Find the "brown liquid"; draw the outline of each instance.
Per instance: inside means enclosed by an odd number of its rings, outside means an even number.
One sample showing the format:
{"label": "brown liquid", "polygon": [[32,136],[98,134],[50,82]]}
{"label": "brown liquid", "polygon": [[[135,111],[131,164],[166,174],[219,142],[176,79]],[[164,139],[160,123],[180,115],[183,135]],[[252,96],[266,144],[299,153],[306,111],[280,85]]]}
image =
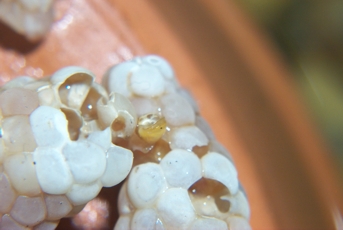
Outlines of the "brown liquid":
{"label": "brown liquid", "polygon": [[160,139],[151,149],[151,150],[146,153],[144,153],[138,150],[136,151],[134,151],[134,160],[133,165],[136,165],[148,162],[160,163],[160,162],[167,153],[171,151],[168,142],[162,139]]}
{"label": "brown liquid", "polygon": [[214,198],[215,202],[216,205],[219,211],[223,213],[228,212],[230,208],[230,202],[225,200],[220,199],[220,197],[224,195],[229,194],[229,190],[221,183],[217,181],[210,179],[205,178],[201,178],[188,189],[188,191],[192,200],[194,199],[205,198],[209,196]]}
{"label": "brown liquid", "polygon": [[208,153],[209,149],[209,146],[207,145],[205,146],[195,146],[192,148],[192,152],[193,152],[200,158],[204,156],[204,155]]}

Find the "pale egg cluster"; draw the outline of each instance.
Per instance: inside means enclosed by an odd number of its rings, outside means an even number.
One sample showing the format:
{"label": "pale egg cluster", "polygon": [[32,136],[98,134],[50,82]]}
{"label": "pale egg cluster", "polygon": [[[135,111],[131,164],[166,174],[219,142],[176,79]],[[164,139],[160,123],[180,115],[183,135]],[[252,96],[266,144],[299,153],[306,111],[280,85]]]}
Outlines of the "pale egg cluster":
{"label": "pale egg cluster", "polygon": [[0,20],[7,24],[17,32],[23,35],[32,40],[38,39],[44,36],[50,28],[50,27],[53,22],[53,4],[54,0],[4,0],[0,2]]}
{"label": "pale egg cluster", "polygon": [[0,90],[1,127],[0,150],[0,229],[53,229],[57,226],[59,219],[79,212],[85,205],[89,201],[96,197],[103,186],[114,186],[123,180],[128,174],[132,166],[133,155],[130,150],[114,145],[113,141],[120,137],[132,136],[137,119],[133,107],[127,99],[120,95],[114,93],[110,95],[99,85],[94,82],[95,77],[88,70],[78,67],[67,67],[58,71],[51,76],[40,80],[36,80],[29,77],[19,77],[3,86]]}
{"label": "pale egg cluster", "polygon": [[229,229],[234,230],[251,229],[249,224],[250,210],[246,195],[239,183],[236,169],[228,152],[216,140],[206,121],[201,117],[195,101],[187,91],[179,87],[172,69],[168,62],[159,56],[150,55],[138,57],[110,68],[103,78],[102,86],[94,82],[95,77],[88,70],[78,67],[66,67],[46,78],[38,80],[27,77],[18,77],[0,88],[1,133],[0,156],[0,229],[54,229],[61,218],[75,214],[81,210],[87,202],[95,197],[103,186],[108,187],[116,185],[127,177],[121,189],[118,200],[118,205],[120,216],[114,229]]}
{"label": "pale egg cluster", "polygon": [[188,92],[178,86],[172,68],[163,58],[153,55],[138,57],[130,61],[112,67],[107,73],[102,84],[110,91],[123,94],[132,102],[140,118],[138,122],[137,130],[129,140],[124,140],[117,142],[134,152],[134,166],[127,180],[123,186],[118,200],[120,216],[115,229],[245,229],[250,229],[249,221],[250,211],[246,196],[239,183],[236,169],[229,154],[216,140],[208,125],[200,115],[195,102]]}

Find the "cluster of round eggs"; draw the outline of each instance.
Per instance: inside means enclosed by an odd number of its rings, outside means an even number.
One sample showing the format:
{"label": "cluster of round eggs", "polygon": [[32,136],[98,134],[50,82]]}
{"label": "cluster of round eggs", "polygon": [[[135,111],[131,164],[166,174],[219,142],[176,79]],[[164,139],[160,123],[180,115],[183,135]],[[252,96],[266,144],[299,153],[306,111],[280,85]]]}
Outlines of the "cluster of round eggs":
{"label": "cluster of round eggs", "polygon": [[188,92],[178,86],[173,71],[168,62],[157,56],[150,55],[143,57],[138,57],[130,61],[114,66],[108,71],[103,80],[103,84],[109,92],[118,92],[131,100],[139,117],[136,132],[127,140],[122,140],[117,143],[130,149],[134,152],[134,166],[121,190],[118,201],[120,217],[114,229],[243,229],[250,229],[249,221],[250,211],[246,196],[239,183],[236,170],[228,153],[216,140],[208,125],[199,114],[196,104]]}
{"label": "cluster of round eggs", "polygon": [[45,35],[53,22],[54,17],[53,10],[54,0],[7,0],[5,1],[0,1],[0,20],[5,23],[17,32],[23,35],[32,40],[39,39]]}
{"label": "cluster of round eggs", "polygon": [[116,139],[132,135],[137,118],[133,108],[128,99],[120,95],[114,93],[110,95],[98,84],[94,82],[95,77],[87,70],[77,67],[68,67],[58,71],[46,79],[37,80],[27,77],[19,77],[1,87],[0,96],[1,126],[0,151],[0,229],[53,229],[57,226],[59,219],[79,212],[85,205],[89,201],[96,197],[102,186],[114,186],[123,180],[131,170],[133,159],[132,151],[112,144]]}
{"label": "cluster of round eggs", "polygon": [[195,102],[187,91],[179,87],[171,67],[163,58],[153,55],[147,55],[119,64],[109,69],[103,78],[103,87],[95,82],[93,74],[83,68],[69,67],[59,70],[50,77],[38,81],[24,76],[11,81],[0,89],[1,128],[0,169],[0,229],[11,229],[15,226],[20,229],[52,229],[57,225],[60,218],[72,215],[81,210],[88,201],[95,197],[103,186],[114,186],[127,177],[119,194],[118,203],[120,216],[114,229],[250,229],[249,222],[250,211],[246,196],[238,181],[236,169],[228,152],[216,140],[208,125],[200,115]]}

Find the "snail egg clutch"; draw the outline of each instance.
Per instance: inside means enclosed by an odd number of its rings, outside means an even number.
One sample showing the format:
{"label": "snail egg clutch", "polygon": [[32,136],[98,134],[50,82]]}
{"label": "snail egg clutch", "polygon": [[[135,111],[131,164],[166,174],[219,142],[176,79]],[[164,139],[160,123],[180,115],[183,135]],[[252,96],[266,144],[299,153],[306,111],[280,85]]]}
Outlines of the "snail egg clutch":
{"label": "snail egg clutch", "polygon": [[118,198],[119,218],[114,229],[250,229],[249,221],[250,211],[246,195],[239,183],[236,169],[229,153],[216,140],[206,121],[200,116],[198,107],[189,92],[179,86],[172,68],[166,60],[156,55],[149,55],[135,58],[111,67],[104,76],[101,85],[95,82],[95,76],[89,71],[83,68],[70,66],[60,69],[51,76],[38,80],[28,77],[19,77],[9,82],[0,89],[1,128],[0,149],[0,229],[20,228],[49,229],[56,227],[60,219],[77,213],[105,187],[115,186],[126,178]]}

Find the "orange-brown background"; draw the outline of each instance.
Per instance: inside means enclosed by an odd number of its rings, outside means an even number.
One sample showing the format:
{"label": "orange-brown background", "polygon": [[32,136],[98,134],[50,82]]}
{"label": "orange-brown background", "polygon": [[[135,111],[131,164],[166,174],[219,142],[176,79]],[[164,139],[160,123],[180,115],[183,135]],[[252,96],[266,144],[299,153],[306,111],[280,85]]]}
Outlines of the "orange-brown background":
{"label": "orange-brown background", "polygon": [[[260,33],[231,0],[200,1],[118,0],[95,1],[75,0],[56,0],[56,20],[50,32],[42,42],[32,44],[3,25],[0,25],[0,74],[1,84],[16,76],[24,74],[39,77],[50,74],[65,65],[78,65],[91,69],[100,78],[109,66],[141,54],[152,53],[161,55],[171,62],[182,85],[191,91],[198,103],[202,114],[212,127],[219,141],[229,149],[237,166],[240,180],[245,188],[251,205],[251,224],[254,229],[334,229],[340,224],[337,215],[343,204],[342,187],[322,139],[317,133],[296,94],[287,69],[283,66],[282,61],[264,35]],[[107,189],[102,191],[100,197],[111,204],[108,226],[112,227],[116,217],[115,196],[117,189]],[[71,220],[63,220],[59,229],[70,229]]]}

